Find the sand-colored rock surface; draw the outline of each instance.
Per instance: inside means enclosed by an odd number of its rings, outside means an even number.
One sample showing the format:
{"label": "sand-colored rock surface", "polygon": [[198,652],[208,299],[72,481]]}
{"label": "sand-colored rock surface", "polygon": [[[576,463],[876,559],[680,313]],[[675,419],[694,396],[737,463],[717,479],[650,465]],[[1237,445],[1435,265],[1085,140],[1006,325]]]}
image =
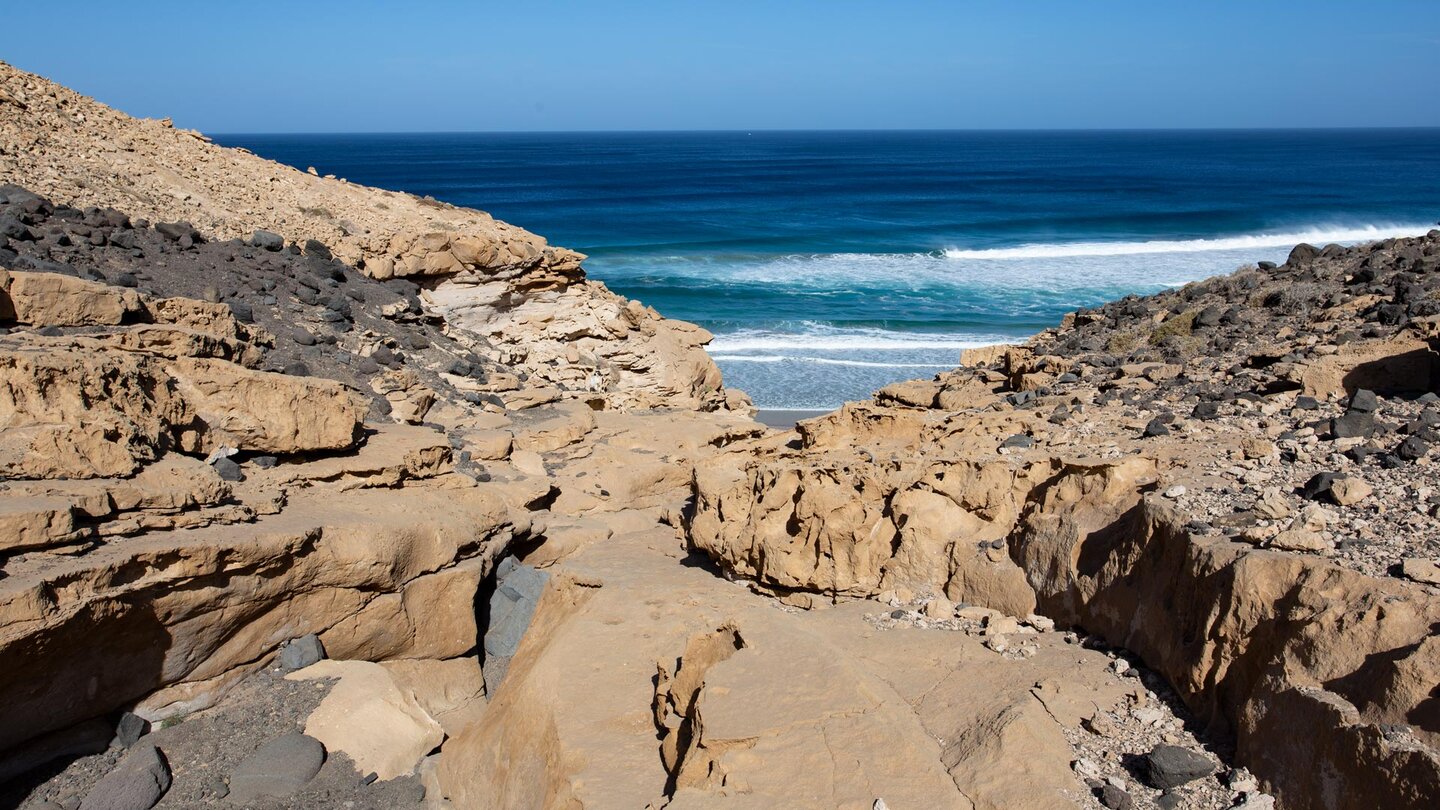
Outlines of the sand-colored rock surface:
{"label": "sand-colored rock surface", "polygon": [[[6,99],[0,117],[0,179],[76,206],[108,206],[154,222],[178,222],[213,239],[250,239],[258,229],[293,244],[314,243],[372,278],[422,280],[428,307],[498,360],[548,384],[603,393],[618,407],[725,407],[719,372],[701,347],[711,336],[693,325],[662,319],[654,310],[626,300],[584,276],[582,254],[550,245],[538,236],[474,210],[303,172],[240,150],[219,147],[197,132],[174,129],[168,121],[137,120],[42,78],[0,63],[0,92]],[[111,317],[114,311],[95,311],[86,317]]]}
{"label": "sand-colored rock surface", "polygon": [[[1434,640],[1440,593],[1403,577],[1402,561],[1437,553],[1430,504],[1411,506],[1432,491],[1436,352],[1430,328],[1437,276],[1380,275],[1382,262],[1434,271],[1440,233],[1425,237],[1293,260],[1264,280],[1243,272],[1149,300],[1132,299],[1076,318],[1024,346],[969,354],[972,367],[879,391],[871,404],[855,404],[798,426],[798,441],[744,447],[696,470],[689,541],[727,571],[790,601],[901,593],[940,596],[1022,617],[1033,611],[1132,651],[1167,678],[1205,725],[1236,740],[1236,755],[1286,807],[1420,806],[1440,792],[1433,691],[1400,684],[1440,683]],[[1337,351],[1319,339],[1364,323],[1344,289],[1360,276],[1404,287],[1411,317],[1372,297],[1366,326]],[[1265,338],[1232,344],[1214,299],[1273,302],[1228,319]],[[1294,277],[1309,279],[1311,305],[1292,305]],[[1141,325],[1167,338],[1130,341],[1115,334]],[[1369,529],[1373,519],[1395,521],[1387,538]],[[1397,500],[1373,507],[1376,491],[1392,491]],[[1164,328],[1165,315],[1184,320],[1186,330]],[[1188,365],[1159,362],[1183,354]]]}

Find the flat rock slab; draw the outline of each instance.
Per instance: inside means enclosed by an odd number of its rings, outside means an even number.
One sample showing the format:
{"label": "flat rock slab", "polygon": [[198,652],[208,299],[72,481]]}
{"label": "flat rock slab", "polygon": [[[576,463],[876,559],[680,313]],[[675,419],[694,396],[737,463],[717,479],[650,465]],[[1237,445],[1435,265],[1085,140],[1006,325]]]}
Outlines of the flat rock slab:
{"label": "flat rock slab", "polygon": [[381,782],[412,773],[423,758],[437,748],[444,739],[443,729],[421,706],[413,695],[400,689],[387,669],[373,662],[325,660],[286,676],[289,680],[310,680],[320,678],[334,678],[339,680],[306,721],[304,732],[324,743],[328,751],[345,753],[351,758],[360,774],[375,773]]}
{"label": "flat rock slab", "polygon": [[325,748],[318,740],[300,733],[291,733],[276,738],[266,743],[239,764],[231,774],[229,800],[233,803],[244,804],[263,797],[284,798],[296,793],[317,774],[325,760]]}
{"label": "flat rock slab", "polygon": [[548,573],[527,565],[520,564],[511,556],[501,561],[497,569],[497,587],[490,599],[490,623],[485,632],[483,645],[485,654],[484,678],[487,694],[494,695],[508,670],[509,659],[514,656],[529,625],[549,577]]}

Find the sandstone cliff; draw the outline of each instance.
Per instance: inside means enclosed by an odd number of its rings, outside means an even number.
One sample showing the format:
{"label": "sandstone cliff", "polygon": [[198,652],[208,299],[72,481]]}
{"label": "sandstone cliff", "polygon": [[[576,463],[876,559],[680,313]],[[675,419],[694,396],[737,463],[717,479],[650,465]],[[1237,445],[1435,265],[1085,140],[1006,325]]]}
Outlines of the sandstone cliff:
{"label": "sandstone cliff", "polygon": [[238,150],[218,147],[200,133],[176,129],[167,121],[137,120],[42,78],[0,63],[0,178],[69,205],[111,207],[150,221],[185,223],[215,239],[249,238],[260,229],[299,245],[315,244],[374,279],[410,279],[422,285],[426,307],[475,344],[473,348],[547,385],[600,392],[619,407],[719,407],[725,404],[719,373],[701,347],[711,338],[691,324],[663,319],[653,310],[616,296],[599,283],[585,278],[581,255],[474,210],[310,174]]}

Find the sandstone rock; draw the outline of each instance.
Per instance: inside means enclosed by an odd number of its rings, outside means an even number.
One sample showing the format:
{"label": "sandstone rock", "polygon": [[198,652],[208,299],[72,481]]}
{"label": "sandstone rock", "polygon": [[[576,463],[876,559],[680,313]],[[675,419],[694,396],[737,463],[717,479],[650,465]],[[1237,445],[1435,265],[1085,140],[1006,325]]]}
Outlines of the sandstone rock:
{"label": "sandstone rock", "polygon": [[1254,510],[1257,514],[1272,520],[1279,520],[1291,515],[1293,508],[1283,491],[1277,487],[1268,487],[1263,490],[1261,497],[1257,500]]}
{"label": "sandstone rock", "polygon": [[1440,565],[1431,560],[1416,558],[1408,558],[1403,561],[1403,575],[1415,581],[1435,585],[1440,585]]}
{"label": "sandstone rock", "polygon": [[117,325],[141,310],[139,297],[135,292],[58,274],[15,271],[0,271],[0,292],[8,301],[7,308],[18,322],[39,326],[88,326]]}
{"label": "sandstone rock", "polygon": [[1266,458],[1276,453],[1276,448],[1273,442],[1262,438],[1250,436],[1242,439],[1241,447],[1244,457],[1248,459],[1259,459]]}
{"label": "sandstone rock", "polygon": [[948,599],[943,596],[937,596],[926,603],[925,610],[925,615],[930,618],[935,619],[948,619],[954,617],[954,604]]}
{"label": "sandstone rock", "polygon": [[1359,503],[1369,497],[1373,491],[1371,487],[1358,478],[1346,476],[1336,479],[1331,485],[1329,492],[1334,501],[1341,506],[1349,506]]}
{"label": "sandstone rock", "polygon": [[449,736],[454,736],[479,719],[485,708],[483,675],[478,659],[472,655],[442,660],[422,659],[406,659],[381,662],[401,690],[411,695],[427,714],[438,722]]}
{"label": "sandstone rock", "polygon": [[286,454],[309,451],[347,449],[355,445],[357,429],[368,406],[360,398],[340,384],[332,381],[252,371],[224,362],[202,359],[180,359],[167,367],[176,389],[204,426],[201,430],[181,435],[181,447],[203,453],[222,444],[253,452]]}
{"label": "sandstone rock", "polygon": [[421,384],[417,375],[406,369],[388,371],[371,381],[372,390],[386,398],[390,405],[390,415],[394,421],[404,424],[420,424],[436,401],[435,392]]}
{"label": "sandstone rock", "polygon": [[337,678],[338,682],[305,722],[305,735],[320,741],[328,751],[339,751],[348,755],[362,774],[375,772],[381,781],[412,773],[424,756],[440,745],[444,731],[421,707],[415,699],[398,688],[390,673],[381,665],[368,662],[326,660],[285,676],[290,679]]}
{"label": "sandstone rock", "polygon": [[1290,551],[1321,551],[1331,547],[1331,543],[1327,541],[1317,532],[1301,527],[1297,527],[1281,531],[1268,541],[1268,547]]}

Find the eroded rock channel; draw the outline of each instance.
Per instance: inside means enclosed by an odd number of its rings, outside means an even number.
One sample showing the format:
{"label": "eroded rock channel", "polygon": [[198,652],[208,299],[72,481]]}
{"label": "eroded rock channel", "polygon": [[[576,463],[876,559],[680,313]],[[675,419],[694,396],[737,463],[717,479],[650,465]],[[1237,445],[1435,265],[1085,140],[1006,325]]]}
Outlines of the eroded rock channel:
{"label": "eroded rock channel", "polygon": [[703,354],[704,330],[664,319],[584,278],[580,256],[480,213],[295,171],[156,122],[131,119],[41,79],[0,65],[0,697],[0,803],[25,807],[848,808],[1431,807],[1440,795],[1440,534],[1433,446],[1439,438],[1440,234],[1349,248],[1298,246],[1288,261],[1078,313],[1023,346],[970,351],[955,371],[895,386],[788,431],[764,428]]}

